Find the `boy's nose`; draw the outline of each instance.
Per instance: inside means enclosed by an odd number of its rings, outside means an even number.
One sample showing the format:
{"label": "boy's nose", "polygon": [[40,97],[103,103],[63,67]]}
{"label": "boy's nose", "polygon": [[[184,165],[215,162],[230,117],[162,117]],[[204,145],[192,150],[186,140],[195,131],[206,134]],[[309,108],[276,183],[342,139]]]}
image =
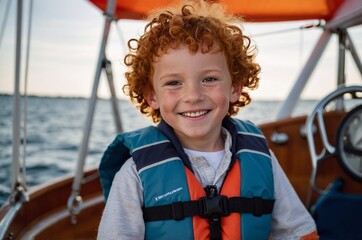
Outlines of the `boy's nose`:
{"label": "boy's nose", "polygon": [[203,99],[203,93],[201,87],[196,84],[189,85],[186,89],[184,96],[184,100],[188,102],[194,102],[199,101]]}

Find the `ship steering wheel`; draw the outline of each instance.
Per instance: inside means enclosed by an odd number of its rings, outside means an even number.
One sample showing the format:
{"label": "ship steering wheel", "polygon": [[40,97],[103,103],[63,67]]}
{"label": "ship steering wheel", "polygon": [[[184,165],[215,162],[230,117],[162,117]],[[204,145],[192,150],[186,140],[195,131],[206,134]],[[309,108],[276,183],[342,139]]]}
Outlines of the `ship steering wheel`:
{"label": "ship steering wheel", "polygon": [[353,178],[357,180],[362,182],[362,105],[359,105],[346,114],[341,123],[338,129],[336,140],[336,153],[341,165],[346,172]]}
{"label": "ship steering wheel", "polygon": [[[349,94],[356,98],[357,93],[362,93],[362,86],[342,86],[337,89],[322,99],[307,118],[306,123],[306,132],[312,163],[312,174],[310,180],[311,188],[322,195],[326,191],[318,187],[316,183],[317,170],[319,162],[332,156],[336,156],[342,167],[351,177],[359,181],[362,181],[362,104],[355,107],[346,114],[338,127],[335,144],[331,144],[328,138],[323,114],[326,110],[326,106],[333,101],[340,99],[343,101],[343,96]],[[314,137],[315,129],[314,123],[318,124],[318,131],[323,144],[321,153],[316,152]]]}

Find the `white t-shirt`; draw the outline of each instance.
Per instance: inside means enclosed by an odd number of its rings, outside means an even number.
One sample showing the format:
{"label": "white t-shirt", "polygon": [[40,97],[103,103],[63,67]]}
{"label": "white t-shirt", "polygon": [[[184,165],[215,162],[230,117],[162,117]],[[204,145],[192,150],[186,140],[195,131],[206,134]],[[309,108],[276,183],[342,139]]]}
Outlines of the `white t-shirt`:
{"label": "white t-shirt", "polygon": [[221,162],[225,156],[225,150],[222,150],[214,152],[205,152],[197,151],[185,148],[184,149],[185,153],[190,157],[199,157],[201,156],[205,158],[208,163],[216,172]]}

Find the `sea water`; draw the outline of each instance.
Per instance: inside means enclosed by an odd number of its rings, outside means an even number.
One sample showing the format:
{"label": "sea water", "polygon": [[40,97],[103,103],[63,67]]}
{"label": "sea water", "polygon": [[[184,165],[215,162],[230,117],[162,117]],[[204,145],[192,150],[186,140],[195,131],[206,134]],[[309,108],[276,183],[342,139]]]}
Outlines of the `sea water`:
{"label": "sea water", "polygon": [[[21,142],[25,143],[24,138],[26,134],[26,148],[22,143],[20,147],[20,162],[26,161],[26,183],[29,187],[43,183],[63,175],[75,172],[84,129],[89,102],[87,99],[67,98],[28,97],[26,103],[22,98],[22,110],[26,104],[26,114],[22,113],[21,134]],[[89,147],[85,168],[97,166],[105,149],[113,140],[117,134],[110,101],[98,99],[90,136]],[[0,96],[0,206],[8,199],[11,190],[12,134],[13,96]],[[242,119],[247,119],[259,124],[273,120],[281,103],[280,101],[260,101],[256,100],[241,110],[236,117]],[[127,131],[154,124],[150,120],[141,115],[137,109],[127,100],[120,100],[119,104],[123,129]],[[302,114],[310,112],[316,101],[301,101],[294,114]],[[22,121],[26,118],[26,124]]]}

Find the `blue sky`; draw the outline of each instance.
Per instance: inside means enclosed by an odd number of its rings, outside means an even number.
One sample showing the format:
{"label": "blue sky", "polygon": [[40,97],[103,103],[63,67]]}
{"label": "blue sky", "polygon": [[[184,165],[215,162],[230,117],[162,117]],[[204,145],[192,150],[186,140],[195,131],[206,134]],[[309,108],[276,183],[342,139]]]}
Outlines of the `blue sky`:
{"label": "blue sky", "polygon": [[[28,79],[28,93],[37,95],[74,97],[72,96],[90,97],[104,21],[101,11],[85,0],[34,0],[33,11],[32,33]],[[244,31],[253,38],[259,50],[257,61],[262,67],[260,87],[251,95],[256,99],[281,99],[286,96],[300,72],[303,65],[307,59],[321,32],[320,29],[299,30],[259,37],[257,35],[261,33],[272,32],[287,29],[295,29],[303,25],[316,22],[314,21],[307,21],[303,22],[273,23],[263,24],[257,23],[244,25]],[[143,32],[144,22],[123,20],[118,22],[118,31],[116,25],[112,26],[108,47],[106,52],[113,65],[113,70],[118,96],[122,97],[121,87],[124,83],[123,74],[124,74],[123,57],[127,50],[125,43],[129,38],[138,36]],[[333,89],[337,74],[337,39],[333,36],[328,46],[303,93],[302,98],[317,98],[325,95]],[[4,34],[0,47],[0,93],[12,93],[14,87],[15,39],[15,17],[16,1],[12,1],[11,6]],[[361,84],[361,76],[348,52],[347,57],[347,84]],[[360,57],[362,59],[362,26],[350,30]],[[104,75],[102,75],[98,95],[107,98],[109,94],[108,86]],[[28,22],[28,1],[24,1],[24,8],[23,41],[26,37]],[[1,0],[0,5],[0,27],[4,20],[6,0]],[[22,56],[25,58],[25,40]],[[24,70],[24,61],[21,66]]]}

